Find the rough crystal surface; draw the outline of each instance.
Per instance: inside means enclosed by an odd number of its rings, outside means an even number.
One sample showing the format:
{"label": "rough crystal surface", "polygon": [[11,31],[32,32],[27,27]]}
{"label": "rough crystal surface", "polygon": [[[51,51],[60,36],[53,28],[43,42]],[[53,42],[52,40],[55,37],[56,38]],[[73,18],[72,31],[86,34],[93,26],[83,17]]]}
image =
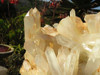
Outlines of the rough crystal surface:
{"label": "rough crystal surface", "polygon": [[73,8],[70,12],[70,16],[68,16],[60,21],[59,23],[55,23],[52,28],[52,26],[47,25],[43,27],[41,27],[40,18],[40,12],[35,8],[29,10],[24,19],[25,35],[25,40],[24,47],[26,50],[25,56],[24,54],[25,59],[22,66],[20,70],[21,75],[100,75],[100,13],[94,14],[90,14],[85,16],[85,23],[82,22],[80,18],[76,16],[75,11]]}

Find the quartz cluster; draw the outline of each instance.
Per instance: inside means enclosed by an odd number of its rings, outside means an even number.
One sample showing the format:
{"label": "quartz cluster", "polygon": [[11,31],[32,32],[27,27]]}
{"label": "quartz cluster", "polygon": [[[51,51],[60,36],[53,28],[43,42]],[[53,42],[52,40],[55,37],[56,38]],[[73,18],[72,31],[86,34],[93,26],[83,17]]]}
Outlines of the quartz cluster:
{"label": "quartz cluster", "polygon": [[24,54],[25,59],[20,70],[21,75],[100,75],[100,13],[94,14],[87,14],[85,17],[85,22],[83,23],[80,18],[76,16],[75,11],[73,8],[70,12],[70,16],[68,16],[60,21],[59,23],[55,23],[53,26],[53,27],[49,25],[45,25],[44,27],[41,27],[40,18],[40,13],[35,7],[34,9],[30,9],[28,13],[26,15],[24,19],[25,40],[24,47],[26,51],[25,56]]}

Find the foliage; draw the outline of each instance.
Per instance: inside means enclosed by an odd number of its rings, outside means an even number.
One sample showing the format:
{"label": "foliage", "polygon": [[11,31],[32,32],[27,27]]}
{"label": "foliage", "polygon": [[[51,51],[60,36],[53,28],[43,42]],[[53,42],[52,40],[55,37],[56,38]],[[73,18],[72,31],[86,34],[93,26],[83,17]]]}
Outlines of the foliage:
{"label": "foliage", "polygon": [[[100,1],[98,0],[63,0],[59,1],[55,0],[50,0],[51,2],[50,4],[49,2],[49,7],[51,7],[46,10],[50,10],[45,12],[49,13],[48,12],[50,13],[49,16],[53,16],[52,17],[51,19],[53,20],[49,20],[54,23],[57,22],[58,22],[63,18],[69,15],[70,14],[68,14],[71,9],[75,9],[76,13],[77,17],[78,15],[84,22],[84,17],[86,13],[87,15],[88,11],[92,11],[97,12],[97,10],[95,10],[91,9],[97,6],[100,6]],[[47,16],[47,15],[49,14],[45,15]],[[57,6],[59,7],[56,7]]]}
{"label": "foliage", "polygon": [[5,67],[8,68],[8,75],[20,75],[19,71],[24,59],[24,56],[23,58],[25,51],[21,45],[19,43],[18,47],[17,45],[11,46],[14,48],[14,52],[12,54],[8,54],[4,56],[0,56],[0,65]]}
{"label": "foliage", "polygon": [[[0,13],[0,18],[3,18],[1,19],[0,20],[0,43],[5,44],[12,45],[14,47],[14,51],[13,54],[12,54],[8,57],[2,59],[2,61],[0,58],[0,65],[7,67],[9,71],[9,75],[20,75],[19,72],[21,66],[24,59],[23,54],[24,56],[25,50],[23,49],[24,39],[24,17],[26,13],[23,13],[24,12],[29,10],[29,8],[25,9],[27,8],[24,9],[23,7],[17,8],[20,9],[19,11],[24,14],[20,14],[22,15],[17,16],[19,14],[21,13],[20,12],[16,12],[16,11],[12,13],[15,15],[14,18],[13,16],[8,17],[9,13],[8,15],[8,12],[7,8],[8,10],[7,3],[7,2],[2,3],[4,4],[0,4],[0,10],[1,8]],[[13,10],[12,7],[14,6],[12,5],[11,4],[11,9],[9,10],[11,13],[14,9],[15,10],[15,6]],[[37,6],[39,8],[40,8],[39,3],[40,3],[39,0],[35,0],[38,1]],[[20,6],[20,4],[17,6],[16,7]],[[6,11],[6,15],[4,14]],[[34,7],[33,5],[32,7]],[[5,7],[2,7],[3,6]]]}
{"label": "foliage", "polygon": [[24,42],[24,24],[23,20],[25,15],[25,13],[21,15],[14,18],[9,19],[4,21],[4,20],[1,19],[0,22],[0,34],[1,38],[0,43],[3,43],[15,45],[21,44],[22,46]]}
{"label": "foliage", "polygon": [[100,1],[98,0],[62,0],[61,4],[61,8],[64,8],[68,11],[70,11],[73,7],[76,11],[77,16],[81,17],[83,19],[85,14],[88,13],[88,10],[93,11],[95,12],[96,10],[91,9],[98,6],[100,6]]}
{"label": "foliage", "polygon": [[31,6],[31,8],[34,8],[35,7],[39,9],[39,10],[44,6],[44,2],[41,0],[27,0],[30,2]]}
{"label": "foliage", "polygon": [[7,58],[5,60],[6,67],[8,68],[8,74],[11,75],[20,75],[19,71],[21,66],[24,59],[23,54],[24,56],[25,50],[23,48],[23,46],[22,48],[20,44],[17,46],[13,46],[15,50],[14,49],[14,53]]}
{"label": "foliage", "polygon": [[[6,62],[2,65],[6,64],[4,65],[8,68],[9,72],[9,75],[20,75],[19,72],[19,70],[22,64],[24,58],[23,56],[25,52],[24,48],[23,50],[24,38],[24,24],[23,20],[26,13],[24,12],[27,12],[31,7],[34,8],[35,6],[41,11],[43,19],[44,19],[45,23],[43,23],[43,25],[47,23],[47,24],[51,24],[55,22],[60,22],[58,21],[62,18],[59,18],[59,15],[62,14],[68,13],[72,8],[76,9],[77,15],[81,17],[82,18],[83,18],[83,14],[88,12],[86,11],[88,10],[92,10],[91,8],[98,6],[100,6],[100,1],[98,0],[61,0],[63,1],[59,3],[58,1],[55,5],[55,3],[52,3],[52,4],[48,2],[46,3],[41,0],[42,1],[38,0],[27,0],[31,3],[27,6],[26,6],[21,3],[19,3],[15,6],[19,9],[16,10],[19,12],[16,12],[14,5],[10,4],[9,6],[10,6],[9,8],[10,18],[7,16],[9,16],[8,11],[8,6],[7,2],[4,2],[2,5],[0,2],[0,18],[3,18],[1,19],[0,20],[0,43],[7,44],[9,44],[13,46],[15,50],[14,49],[14,53],[7,58],[4,58],[6,59],[2,61]],[[57,6],[59,4],[59,7]],[[51,5],[51,7],[48,6]],[[73,2],[70,2],[71,1]],[[51,8],[52,7],[54,8]],[[21,14],[22,13],[24,14]],[[20,14],[22,15],[19,15]],[[18,15],[20,16],[17,16]],[[18,17],[15,17],[16,16]]]}
{"label": "foliage", "polygon": [[2,4],[0,0],[0,18],[4,18],[15,17],[16,15],[16,10],[14,4],[10,4],[9,1],[10,0],[4,0],[4,4],[3,2]]}
{"label": "foliage", "polygon": [[0,43],[7,44],[9,44],[13,46],[14,50],[14,53],[7,58],[1,60],[0,64],[3,64],[1,65],[7,67],[9,71],[9,75],[19,75],[19,71],[23,61],[24,57],[23,56],[25,52],[24,48],[23,50],[24,36],[24,24],[23,20],[26,13],[23,14],[14,18],[6,19],[7,20],[0,19],[0,37],[1,35],[0,40],[1,38]]}

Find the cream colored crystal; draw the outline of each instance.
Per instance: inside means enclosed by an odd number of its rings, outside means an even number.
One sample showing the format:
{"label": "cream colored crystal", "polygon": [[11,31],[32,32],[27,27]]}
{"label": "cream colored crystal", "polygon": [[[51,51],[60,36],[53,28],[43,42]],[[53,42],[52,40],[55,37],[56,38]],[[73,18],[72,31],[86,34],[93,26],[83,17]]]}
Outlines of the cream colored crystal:
{"label": "cream colored crystal", "polygon": [[46,26],[42,28],[42,32],[45,34],[52,36],[56,36],[58,34],[57,30],[49,25],[44,25]]}
{"label": "cream colored crystal", "polygon": [[55,23],[52,28],[52,26],[46,25],[43,27],[41,27],[40,18],[40,12],[35,8],[29,10],[24,19],[25,38],[24,48],[26,49],[26,52],[24,56],[25,60],[24,59],[23,64],[20,70],[21,75],[100,75],[100,13],[90,15],[86,15],[85,18],[85,23],[82,22],[80,18],[76,16],[75,11],[73,8],[70,12],[70,16],[68,16],[60,21],[59,23]]}
{"label": "cream colored crystal", "polygon": [[87,15],[85,17],[85,20],[88,26],[89,33],[100,33],[100,13],[95,14]]}
{"label": "cream colored crystal", "polygon": [[48,47],[47,48],[45,54],[48,61],[48,62],[50,69],[52,75],[61,75],[62,74],[61,69],[58,63],[58,61],[54,52],[52,48]]}

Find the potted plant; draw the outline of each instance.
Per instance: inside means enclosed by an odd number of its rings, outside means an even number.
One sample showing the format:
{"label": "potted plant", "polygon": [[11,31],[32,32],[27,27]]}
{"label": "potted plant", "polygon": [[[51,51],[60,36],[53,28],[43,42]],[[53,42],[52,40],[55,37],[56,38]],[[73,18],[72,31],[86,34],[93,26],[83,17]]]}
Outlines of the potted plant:
{"label": "potted plant", "polygon": [[0,44],[0,57],[3,56],[4,56],[4,57],[9,55],[10,54],[14,51],[14,48],[8,45],[4,44]]}

